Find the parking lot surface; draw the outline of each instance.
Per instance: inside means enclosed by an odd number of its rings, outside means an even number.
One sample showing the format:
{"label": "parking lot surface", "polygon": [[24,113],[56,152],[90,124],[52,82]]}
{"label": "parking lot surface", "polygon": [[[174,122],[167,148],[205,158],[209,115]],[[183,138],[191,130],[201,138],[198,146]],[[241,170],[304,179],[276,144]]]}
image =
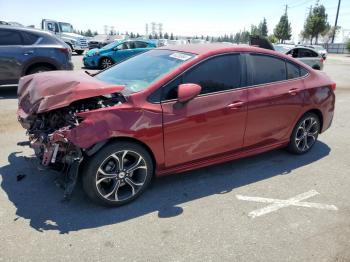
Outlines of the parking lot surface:
{"label": "parking lot surface", "polygon": [[[290,155],[283,149],[194,171],[155,180],[147,192],[131,204],[118,208],[104,208],[92,204],[78,185],[70,202],[61,202],[63,191],[54,184],[56,174],[51,170],[38,170],[30,149],[15,145],[27,139],[24,131],[16,121],[16,87],[0,88],[0,146],[0,261],[61,261],[65,260],[80,261],[350,261],[350,171],[350,73],[350,57],[343,55],[328,55],[324,69],[337,83],[336,98],[336,112],[332,127],[319,137],[319,141],[308,154],[300,156]],[[76,69],[80,69],[82,56],[72,56]]]}

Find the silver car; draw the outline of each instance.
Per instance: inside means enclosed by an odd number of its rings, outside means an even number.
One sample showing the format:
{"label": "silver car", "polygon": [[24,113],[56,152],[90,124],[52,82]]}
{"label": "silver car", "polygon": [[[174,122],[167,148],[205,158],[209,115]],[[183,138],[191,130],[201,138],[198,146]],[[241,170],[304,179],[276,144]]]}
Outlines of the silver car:
{"label": "silver car", "polygon": [[295,47],[286,52],[287,55],[291,55],[292,57],[297,59],[308,65],[314,69],[318,70],[322,70],[323,69],[324,59],[322,55],[317,52],[313,49],[305,47]]}

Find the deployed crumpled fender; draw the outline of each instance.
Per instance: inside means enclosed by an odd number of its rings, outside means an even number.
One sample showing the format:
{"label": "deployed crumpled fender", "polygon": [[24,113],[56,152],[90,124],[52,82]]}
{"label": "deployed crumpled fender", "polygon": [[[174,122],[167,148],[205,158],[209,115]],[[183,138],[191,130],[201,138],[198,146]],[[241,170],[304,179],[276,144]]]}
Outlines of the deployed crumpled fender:
{"label": "deployed crumpled fender", "polygon": [[112,85],[98,80],[82,71],[78,72],[74,71],[50,71],[26,76],[21,78],[19,82],[18,89],[19,109],[18,113],[23,117],[33,114],[41,113],[67,106],[75,101],[91,97],[109,94],[119,92],[124,89],[124,86]]}

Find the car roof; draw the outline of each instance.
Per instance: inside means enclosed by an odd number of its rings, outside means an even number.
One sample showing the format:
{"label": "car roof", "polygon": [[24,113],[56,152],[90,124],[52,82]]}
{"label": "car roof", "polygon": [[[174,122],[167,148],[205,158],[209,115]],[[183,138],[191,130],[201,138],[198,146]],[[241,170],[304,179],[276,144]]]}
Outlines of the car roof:
{"label": "car roof", "polygon": [[22,31],[26,32],[39,34],[48,36],[52,36],[52,34],[50,32],[44,31],[40,29],[33,28],[27,27],[16,26],[6,25],[0,25],[0,29],[5,29],[17,31]]}
{"label": "car roof", "polygon": [[229,52],[253,52],[270,54],[284,57],[274,50],[270,50],[248,45],[236,45],[225,43],[205,43],[203,44],[189,44],[165,46],[157,48],[158,49],[170,50],[175,51],[182,52],[191,53],[199,55],[208,55],[224,53]]}

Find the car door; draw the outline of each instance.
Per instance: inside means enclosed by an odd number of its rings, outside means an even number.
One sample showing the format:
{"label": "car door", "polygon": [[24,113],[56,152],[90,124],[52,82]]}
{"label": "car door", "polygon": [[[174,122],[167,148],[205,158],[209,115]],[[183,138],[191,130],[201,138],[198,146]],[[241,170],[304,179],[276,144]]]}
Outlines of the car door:
{"label": "car door", "polygon": [[24,51],[22,45],[23,40],[21,34],[17,31],[9,29],[0,29],[0,84],[12,84],[17,83],[21,75],[22,71],[22,64],[25,57]]}
{"label": "car door", "polygon": [[118,62],[117,63],[126,59],[132,56],[133,55],[133,51],[134,45],[132,42],[124,42],[120,44],[114,49],[113,55],[112,59],[113,57],[114,62]]}
{"label": "car door", "polygon": [[[242,70],[240,54],[228,54],[215,57],[202,62],[180,76],[168,84],[163,89],[163,101],[161,102],[163,113],[163,123],[165,158],[166,167],[170,167],[193,161],[210,157],[223,153],[240,149],[243,144],[243,140],[247,110],[247,90],[240,87],[246,82]],[[200,95],[191,100],[181,108],[173,107],[177,102],[177,86],[182,83],[193,83],[201,85],[202,89]]]}
{"label": "car door", "polygon": [[261,146],[281,142],[289,138],[289,132],[294,122],[302,109],[303,99],[303,94],[302,90],[304,86],[303,79],[299,76],[301,70],[298,65],[294,65],[298,71],[298,77],[292,77],[292,68],[289,62],[277,57],[263,54],[256,54],[252,53],[247,56],[247,63],[249,75],[249,84],[251,85],[248,89],[248,110],[246,131],[244,141],[244,146],[247,147]]}
{"label": "car door", "polygon": [[149,48],[147,43],[146,42],[138,41],[133,42],[135,43],[134,53],[135,55],[149,50],[152,48]]}

